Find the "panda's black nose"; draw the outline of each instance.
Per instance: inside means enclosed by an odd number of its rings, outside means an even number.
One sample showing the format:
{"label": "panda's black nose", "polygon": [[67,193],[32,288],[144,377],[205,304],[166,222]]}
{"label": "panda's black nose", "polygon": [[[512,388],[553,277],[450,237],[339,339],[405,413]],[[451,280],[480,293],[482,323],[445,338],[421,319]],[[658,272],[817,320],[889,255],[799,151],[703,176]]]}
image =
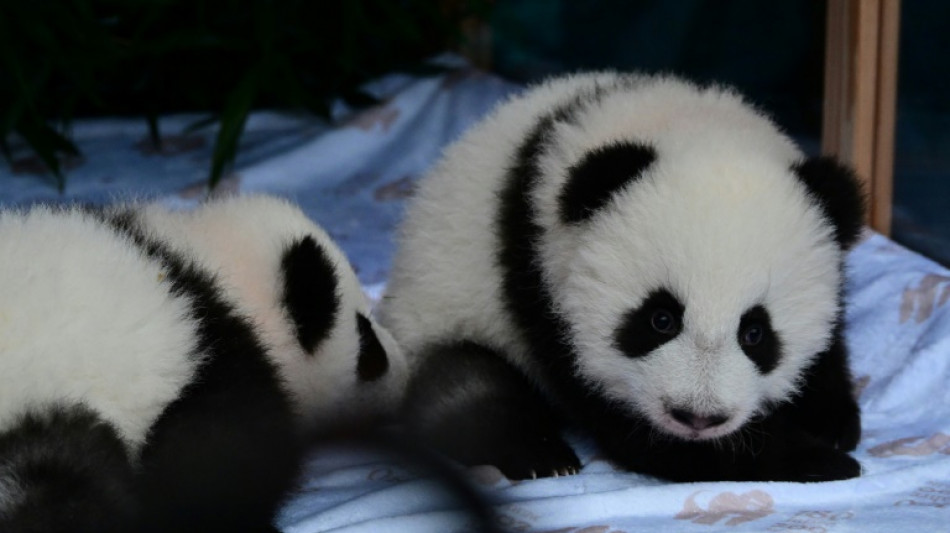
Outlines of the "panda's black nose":
{"label": "panda's black nose", "polygon": [[715,415],[702,416],[683,409],[674,408],[670,410],[670,415],[677,421],[686,426],[698,431],[714,427],[721,425],[727,421],[729,417],[721,415]]}

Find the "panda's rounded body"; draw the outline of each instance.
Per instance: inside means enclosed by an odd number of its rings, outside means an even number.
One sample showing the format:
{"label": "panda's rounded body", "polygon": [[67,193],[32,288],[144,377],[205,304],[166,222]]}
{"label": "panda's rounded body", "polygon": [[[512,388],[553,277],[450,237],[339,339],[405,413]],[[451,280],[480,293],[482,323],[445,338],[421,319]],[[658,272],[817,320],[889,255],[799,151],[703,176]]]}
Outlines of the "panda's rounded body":
{"label": "panda's rounded body", "polygon": [[504,104],[450,148],[435,169],[421,180],[402,226],[392,277],[382,304],[381,318],[412,358],[417,371],[409,396],[410,416],[419,429],[464,462],[494,462],[511,476],[543,475],[576,469],[578,460],[556,434],[563,413],[595,435],[609,457],[629,468],[674,479],[831,479],[857,475],[859,466],[843,452],[855,446],[860,425],[850,386],[840,325],[843,253],[859,233],[862,211],[860,192],[851,173],[828,159],[809,159],[766,118],[726,88],[700,88],[670,77],[642,77],[603,73],[553,79]]}
{"label": "panda's rounded body", "polygon": [[[207,204],[193,213],[172,213],[149,203],[98,210],[44,207],[0,213],[0,520],[3,531],[271,531],[275,510],[295,485],[302,460],[304,433],[350,416],[374,414],[397,401],[405,375],[402,357],[388,336],[366,317],[367,303],[345,260],[327,236],[287,203],[260,199]],[[199,249],[216,243],[227,245],[209,253]]]}
{"label": "panda's rounded body", "polygon": [[198,328],[193,316],[191,294],[172,290],[167,267],[93,215],[80,210],[39,207],[26,212],[0,212],[0,282],[3,286],[0,319],[0,372],[4,384],[0,390],[0,428],[9,427],[22,412],[76,399],[111,422],[134,455],[144,445],[148,431],[167,406],[176,399],[202,363]]}

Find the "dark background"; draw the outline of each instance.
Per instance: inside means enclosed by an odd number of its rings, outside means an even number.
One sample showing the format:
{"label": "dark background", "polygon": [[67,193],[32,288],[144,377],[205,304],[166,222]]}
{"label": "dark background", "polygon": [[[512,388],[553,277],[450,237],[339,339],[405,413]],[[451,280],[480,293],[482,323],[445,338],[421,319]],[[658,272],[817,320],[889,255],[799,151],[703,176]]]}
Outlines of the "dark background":
{"label": "dark background", "polygon": [[[373,99],[359,90],[362,83],[395,69],[425,73],[424,59],[462,44],[461,21],[479,17],[491,29],[491,70],[513,81],[530,82],[551,74],[582,69],[613,69],[676,73],[702,81],[717,81],[734,85],[812,152],[819,150],[824,58],[825,2],[810,0],[672,0],[69,0],[47,1],[0,0],[0,149],[11,160],[11,145],[29,147],[61,188],[67,176],[62,163],[77,152],[69,137],[70,121],[86,116],[139,115],[151,125],[153,142],[160,145],[157,116],[184,111],[207,113],[194,128],[217,126],[210,180],[214,183],[233,160],[248,114],[255,109],[291,109],[325,117],[330,102],[339,97],[356,106],[371,104]],[[950,265],[950,61],[950,3],[937,0],[903,0],[901,15],[893,238],[906,245]]]}

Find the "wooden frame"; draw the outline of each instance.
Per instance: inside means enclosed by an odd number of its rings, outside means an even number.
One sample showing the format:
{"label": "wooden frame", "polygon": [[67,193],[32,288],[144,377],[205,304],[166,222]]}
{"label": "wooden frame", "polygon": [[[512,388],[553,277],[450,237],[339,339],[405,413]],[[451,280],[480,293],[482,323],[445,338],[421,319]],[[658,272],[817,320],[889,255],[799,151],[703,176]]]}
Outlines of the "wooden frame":
{"label": "wooden frame", "polygon": [[868,225],[887,236],[890,232],[893,190],[894,141],[900,0],[828,0],[826,26],[826,50],[822,144],[822,153],[836,156],[852,165],[865,183],[869,198]]}

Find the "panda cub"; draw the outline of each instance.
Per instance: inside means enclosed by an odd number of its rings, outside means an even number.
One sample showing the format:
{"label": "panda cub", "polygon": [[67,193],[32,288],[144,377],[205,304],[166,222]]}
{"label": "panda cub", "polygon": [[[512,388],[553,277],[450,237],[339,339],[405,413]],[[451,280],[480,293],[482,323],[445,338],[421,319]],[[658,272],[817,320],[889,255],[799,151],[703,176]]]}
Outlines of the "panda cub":
{"label": "panda cub", "polygon": [[404,391],[408,373],[406,362],[391,335],[371,318],[370,304],[348,260],[321,227],[316,226],[296,205],[269,195],[245,195],[210,202],[193,211],[173,211],[157,203],[133,205],[114,210],[116,214],[150,238],[160,241],[213,273],[229,299],[243,315],[250,317],[292,398],[299,417],[308,433],[325,431],[393,413]]}
{"label": "panda cub", "polygon": [[860,418],[850,379],[842,318],[843,256],[859,237],[865,206],[854,173],[827,157],[809,158],[767,118],[727,87],[699,87],[677,78],[598,73],[555,78],[509,100],[447,149],[442,160],[421,180],[400,229],[399,246],[380,317],[410,357],[413,374],[406,401],[407,416],[420,435],[465,464],[494,464],[512,479],[573,473],[582,465],[560,434],[565,421],[590,433],[610,460],[627,469],[672,480],[836,480],[860,475],[860,465],[847,454],[859,442]]}
{"label": "panda cub", "polygon": [[[0,436],[0,531],[144,532],[179,531],[272,532],[275,512],[295,485],[303,457],[303,432],[336,420],[323,408],[365,414],[396,402],[405,377],[405,362],[389,337],[367,316],[367,305],[346,262],[325,234],[289,205],[274,200],[252,199],[209,205],[190,215],[158,214],[158,206],[134,206],[96,211],[82,208],[38,206],[27,210],[0,212]],[[204,223],[190,227],[194,235],[178,241],[159,229],[204,216]],[[198,245],[204,237],[235,250],[204,254],[180,244],[191,238]],[[235,224],[237,208],[246,221]]]}

